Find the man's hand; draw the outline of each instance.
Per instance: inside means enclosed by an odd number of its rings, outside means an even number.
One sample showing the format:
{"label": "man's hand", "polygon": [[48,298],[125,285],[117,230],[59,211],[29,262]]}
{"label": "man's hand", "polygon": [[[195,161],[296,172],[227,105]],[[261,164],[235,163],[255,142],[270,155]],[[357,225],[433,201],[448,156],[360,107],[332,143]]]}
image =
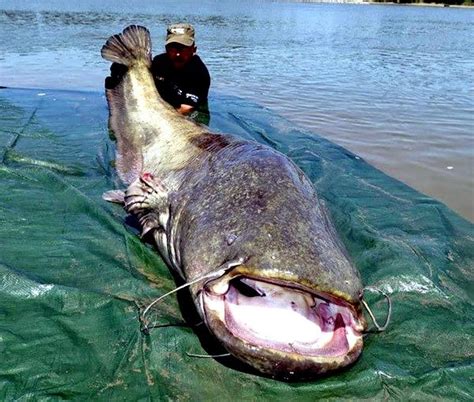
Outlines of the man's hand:
{"label": "man's hand", "polygon": [[190,105],[185,104],[181,104],[176,110],[180,113],[184,115],[186,115],[190,113],[194,110],[194,107]]}

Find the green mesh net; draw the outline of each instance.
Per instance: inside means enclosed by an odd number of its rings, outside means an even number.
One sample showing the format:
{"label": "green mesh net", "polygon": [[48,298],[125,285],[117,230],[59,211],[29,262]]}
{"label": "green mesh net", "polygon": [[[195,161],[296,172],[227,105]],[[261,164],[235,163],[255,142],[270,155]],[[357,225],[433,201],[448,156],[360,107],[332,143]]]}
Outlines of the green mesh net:
{"label": "green mesh net", "polygon": [[[154,320],[163,324],[146,336],[140,332],[139,311],[148,303],[176,286],[173,277],[151,245],[141,242],[119,206],[103,202],[101,194],[117,185],[113,167],[113,145],[107,134],[107,107],[103,95],[96,93],[2,89],[0,93],[0,357],[0,400],[205,400],[294,400],[388,398],[421,400],[434,399],[472,400],[474,311],[473,306],[473,225],[440,203],[381,173],[354,154],[322,138],[295,129],[289,122],[258,106],[231,97],[215,95],[211,102],[211,128],[266,143],[291,157],[311,178],[332,214],[337,229],[362,275],[363,283],[389,293],[393,303],[392,322],[385,333],[366,335],[364,353],[354,366],[333,375],[310,382],[283,383],[251,373],[228,358],[195,358],[187,353],[207,354],[219,349],[194,320],[186,295],[168,297],[151,312]],[[384,321],[386,306],[384,298],[375,292],[366,296],[379,321]]]}

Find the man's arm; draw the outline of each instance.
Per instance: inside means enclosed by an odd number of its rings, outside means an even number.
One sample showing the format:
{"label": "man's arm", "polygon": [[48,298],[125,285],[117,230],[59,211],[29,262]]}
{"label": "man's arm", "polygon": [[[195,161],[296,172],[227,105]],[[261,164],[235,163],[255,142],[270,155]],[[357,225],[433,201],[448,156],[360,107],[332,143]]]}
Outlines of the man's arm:
{"label": "man's arm", "polygon": [[116,87],[128,70],[128,67],[124,65],[115,62],[111,64],[110,71],[110,76],[106,77],[105,82],[105,88],[108,89],[112,89]]}
{"label": "man's arm", "polygon": [[168,78],[171,74],[166,70],[167,66],[161,54],[153,59],[152,71],[157,88],[162,98],[173,106],[181,113],[186,114],[190,112],[201,105],[206,103],[210,84],[210,77],[207,69],[200,59],[195,60],[194,64],[190,69],[185,71],[184,74],[189,74],[190,79],[186,81],[192,81],[191,85],[186,85],[180,86]]}
{"label": "man's arm", "polygon": [[186,99],[183,101],[181,106],[186,105],[196,108],[207,103],[208,94],[210,86],[210,76],[207,68],[198,56],[196,56],[193,64],[191,73],[194,78],[192,85],[186,88]]}

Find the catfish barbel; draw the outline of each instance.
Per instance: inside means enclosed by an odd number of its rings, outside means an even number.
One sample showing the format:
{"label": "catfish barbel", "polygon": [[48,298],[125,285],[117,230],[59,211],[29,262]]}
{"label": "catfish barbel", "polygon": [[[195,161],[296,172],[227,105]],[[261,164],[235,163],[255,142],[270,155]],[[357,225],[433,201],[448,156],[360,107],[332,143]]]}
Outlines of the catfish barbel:
{"label": "catfish barbel", "polygon": [[210,331],[230,354],[267,375],[282,378],[308,379],[353,363],[361,353],[363,345],[362,334],[366,327],[362,312],[362,286],[360,277],[338,236],[311,182],[288,157],[267,146],[228,135],[216,134],[184,117],[159,97],[151,72],[151,42],[149,32],[144,26],[131,25],[120,34],[110,37],[102,49],[102,58],[128,66],[128,71],[114,88],[105,90],[110,112],[109,125],[117,140],[116,166],[120,179],[128,186],[123,201],[128,212],[137,216],[144,234],[151,235],[162,257],[188,284],[197,310]]}

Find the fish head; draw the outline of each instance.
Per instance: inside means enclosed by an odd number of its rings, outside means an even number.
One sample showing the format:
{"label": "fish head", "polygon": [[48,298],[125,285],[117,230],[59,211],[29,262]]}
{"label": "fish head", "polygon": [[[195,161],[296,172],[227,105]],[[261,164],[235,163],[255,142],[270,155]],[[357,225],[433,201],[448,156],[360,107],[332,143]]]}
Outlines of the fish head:
{"label": "fish head", "polygon": [[217,279],[208,281],[197,293],[198,307],[209,329],[232,355],[264,374],[287,380],[305,380],[314,378],[349,365],[355,361],[361,353],[363,345],[362,335],[366,327],[366,322],[362,314],[360,299],[355,299],[337,289],[320,290],[315,283],[306,283],[288,273],[260,270],[245,265],[241,265]]}

